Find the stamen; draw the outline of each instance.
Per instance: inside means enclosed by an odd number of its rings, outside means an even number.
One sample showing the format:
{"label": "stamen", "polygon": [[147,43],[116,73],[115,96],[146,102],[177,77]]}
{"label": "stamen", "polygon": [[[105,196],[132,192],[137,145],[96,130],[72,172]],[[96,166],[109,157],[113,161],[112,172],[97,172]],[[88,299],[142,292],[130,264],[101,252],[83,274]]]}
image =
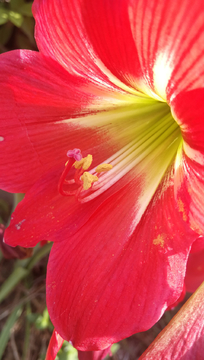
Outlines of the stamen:
{"label": "stamen", "polygon": [[74,166],[77,170],[78,169],[82,168],[82,166],[84,162],[84,158],[83,158],[79,161],[75,161]]}
{"label": "stamen", "polygon": [[98,173],[105,172],[106,172],[112,169],[114,167],[110,164],[101,164],[99,165],[98,165],[95,171]]}
{"label": "stamen", "polygon": [[89,190],[87,189],[91,188],[93,182],[94,182],[98,181],[98,177],[89,173],[90,172],[83,172],[85,173],[81,176],[81,180],[83,181],[83,186],[84,190]]}
{"label": "stamen", "polygon": [[[88,154],[86,157],[82,158],[81,151],[77,149],[67,151],[68,160],[65,164],[65,168],[60,178],[58,185],[58,190],[61,195],[66,196],[75,195],[78,199],[81,193],[91,188],[94,182],[98,181],[98,176],[94,175],[89,172],[85,171],[89,168],[92,163],[93,158],[91,154]],[[102,164],[97,167],[95,171],[98,173],[106,172],[113,168],[111,164]],[[72,166],[76,169],[75,176],[74,174],[74,179],[67,180],[66,177]],[[79,185],[77,189],[70,191],[65,191],[64,187],[72,184]]]}
{"label": "stamen", "polygon": [[[134,140],[127,145],[108,159],[106,161],[113,165],[113,171],[104,173],[99,175],[99,181],[90,188],[87,192],[83,191],[80,192],[78,199],[81,203],[84,203],[94,199],[113,185],[135,167],[141,163],[140,168],[145,167],[148,162],[158,158],[156,157],[161,157],[164,151],[169,150],[175,141],[175,148],[173,145],[172,149],[176,149],[180,139],[180,130],[177,124],[173,122],[171,117],[167,115],[160,120],[156,125],[149,127]],[[97,168],[89,171],[92,175],[98,175]],[[172,151],[173,156],[176,154]]]}
{"label": "stamen", "polygon": [[88,154],[87,157],[83,158],[79,161],[77,161],[74,163],[74,167],[77,169],[80,169],[82,166],[83,170],[87,170],[90,166],[92,164],[93,158],[91,154]]}

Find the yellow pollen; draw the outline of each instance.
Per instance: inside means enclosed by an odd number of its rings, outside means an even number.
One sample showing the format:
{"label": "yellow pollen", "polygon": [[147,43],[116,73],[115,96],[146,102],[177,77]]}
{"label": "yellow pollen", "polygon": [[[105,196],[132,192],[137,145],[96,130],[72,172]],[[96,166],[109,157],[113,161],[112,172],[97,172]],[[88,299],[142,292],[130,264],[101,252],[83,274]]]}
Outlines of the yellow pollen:
{"label": "yellow pollen", "polygon": [[178,200],[179,213],[180,211],[182,214],[183,220],[186,221],[187,221],[187,217],[186,212],[184,206],[184,204],[180,198]]}
{"label": "yellow pollen", "polygon": [[159,245],[163,248],[164,247],[164,243],[165,235],[163,234],[160,235],[159,234],[157,238],[153,240],[153,244],[155,245]]}
{"label": "yellow pollen", "polygon": [[110,164],[101,164],[97,166],[96,171],[98,173],[104,172],[108,171],[112,169],[112,165]]}
{"label": "yellow pollen", "polygon": [[88,154],[87,157],[83,158],[79,161],[75,161],[75,163],[73,164],[76,169],[80,169],[82,166],[83,170],[87,170],[90,166],[92,162],[93,159],[91,154]]}
{"label": "yellow pollen", "polygon": [[93,159],[91,154],[88,154],[87,157],[84,158],[84,162],[82,168],[84,169],[82,170],[87,170],[90,166],[92,163]]}
{"label": "yellow pollen", "polygon": [[82,166],[84,162],[84,158],[83,158],[79,161],[74,161],[76,162],[72,165],[77,169],[80,169]]}
{"label": "yellow pollen", "polygon": [[92,185],[92,183],[98,181],[98,177],[93,175],[88,172],[84,172],[82,176],[81,175],[81,179],[83,182],[83,186],[84,190],[88,190]]}

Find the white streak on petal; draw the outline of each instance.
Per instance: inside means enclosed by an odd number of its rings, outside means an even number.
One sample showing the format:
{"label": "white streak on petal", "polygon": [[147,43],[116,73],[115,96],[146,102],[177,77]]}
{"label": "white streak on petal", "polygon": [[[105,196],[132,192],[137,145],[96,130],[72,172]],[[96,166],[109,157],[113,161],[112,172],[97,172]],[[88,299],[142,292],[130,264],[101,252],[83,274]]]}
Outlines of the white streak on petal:
{"label": "white streak on petal", "polygon": [[154,73],[154,82],[155,90],[159,96],[165,100],[166,100],[166,88],[171,76],[172,70],[172,69],[169,64],[167,57],[168,56],[164,54],[166,53],[161,53],[157,58],[155,63],[153,71]]}
{"label": "white streak on petal", "polygon": [[204,165],[204,158],[203,154],[201,154],[198,150],[192,149],[185,141],[183,144],[184,151],[187,156],[192,160],[193,160],[198,163],[202,165]]}

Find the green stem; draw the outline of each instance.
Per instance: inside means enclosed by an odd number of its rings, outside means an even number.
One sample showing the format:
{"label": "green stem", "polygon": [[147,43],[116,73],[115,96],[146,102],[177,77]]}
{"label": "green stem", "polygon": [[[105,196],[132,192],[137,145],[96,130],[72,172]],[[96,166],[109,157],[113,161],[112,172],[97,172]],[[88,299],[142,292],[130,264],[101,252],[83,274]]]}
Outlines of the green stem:
{"label": "green stem", "polygon": [[51,251],[52,243],[49,243],[39,249],[30,260],[26,266],[24,267],[20,266],[13,271],[13,272],[3,284],[0,289],[0,302],[2,302],[6,297],[15,287],[22,279],[26,277],[38,261],[40,260]]}

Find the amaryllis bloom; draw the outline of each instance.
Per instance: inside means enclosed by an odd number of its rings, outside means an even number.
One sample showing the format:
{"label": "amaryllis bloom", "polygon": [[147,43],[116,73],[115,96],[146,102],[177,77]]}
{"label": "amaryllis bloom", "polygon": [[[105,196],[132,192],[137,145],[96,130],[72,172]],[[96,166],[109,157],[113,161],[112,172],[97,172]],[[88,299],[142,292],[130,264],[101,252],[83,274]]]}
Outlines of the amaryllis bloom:
{"label": "amaryllis bloom", "polygon": [[1,187],[9,191],[26,193],[24,200],[17,206],[5,235],[5,241],[12,246],[33,247],[38,241],[46,240],[54,242],[49,259],[47,278],[47,303],[50,316],[59,336],[69,341],[80,351],[93,351],[106,349],[113,343],[134,333],[148,329],[159,319],[167,307],[175,303],[183,291],[186,265],[192,244],[204,231],[204,60],[204,6],[201,0],[190,1],[146,0],[35,0],[33,10],[36,22],[35,35],[39,51],[15,51],[1,55],[1,110],[0,115]]}

